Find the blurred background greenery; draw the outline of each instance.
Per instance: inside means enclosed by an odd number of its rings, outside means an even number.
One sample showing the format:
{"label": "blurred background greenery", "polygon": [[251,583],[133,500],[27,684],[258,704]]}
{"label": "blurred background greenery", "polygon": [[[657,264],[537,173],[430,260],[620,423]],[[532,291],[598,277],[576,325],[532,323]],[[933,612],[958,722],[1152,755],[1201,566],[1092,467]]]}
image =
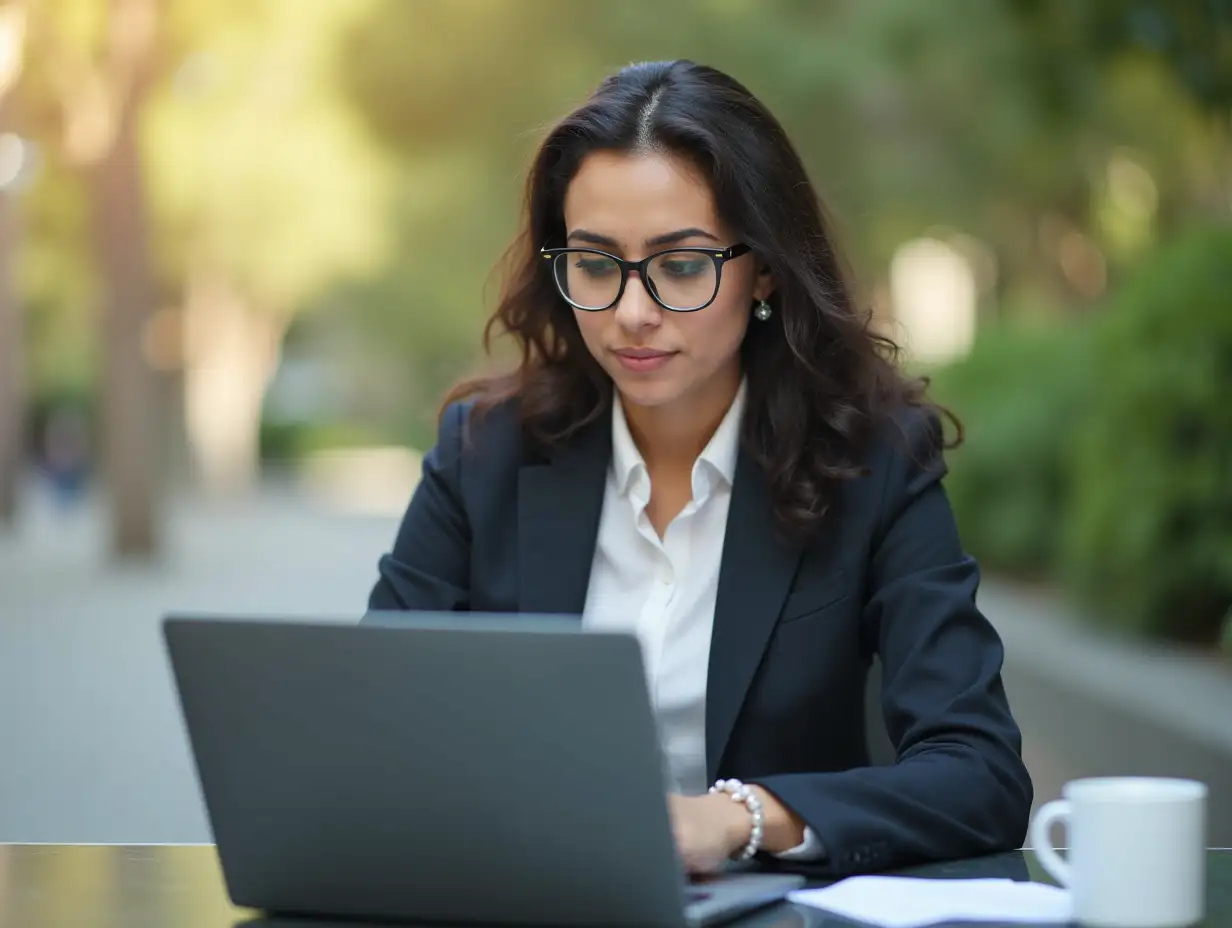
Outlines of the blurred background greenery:
{"label": "blurred background greenery", "polygon": [[949,487],[968,546],[990,572],[1063,589],[1106,626],[1205,645],[1232,638],[1232,31],[1230,0],[629,0],[604,4],[549,0],[2,0],[0,29],[0,523],[18,520],[23,476],[33,464],[66,493],[94,487],[111,502],[112,550],[134,558],[158,552],[162,501],[169,491],[241,495],[263,480],[305,472],[357,448],[383,454],[429,446],[442,389],[478,363],[479,332],[495,295],[494,267],[517,225],[523,171],[544,127],[582,99],[602,76],[632,59],[688,57],[726,69],[762,98],[786,124],[831,212],[867,302],[966,425],[967,446],[953,455]]}

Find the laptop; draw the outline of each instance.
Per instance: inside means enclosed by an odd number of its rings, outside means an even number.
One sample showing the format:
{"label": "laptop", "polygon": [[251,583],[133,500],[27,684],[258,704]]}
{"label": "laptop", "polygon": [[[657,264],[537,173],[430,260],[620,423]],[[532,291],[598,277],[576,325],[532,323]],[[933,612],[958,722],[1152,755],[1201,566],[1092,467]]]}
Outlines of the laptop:
{"label": "laptop", "polygon": [[665,794],[666,776],[637,641],[632,634],[586,631],[569,617],[421,613],[374,615],[366,624],[192,615],[167,615],[162,627],[191,749],[229,897],[235,905],[272,915],[489,924],[690,926],[714,924],[777,902],[805,882],[799,875],[734,872],[698,882],[687,879],[675,849]]}

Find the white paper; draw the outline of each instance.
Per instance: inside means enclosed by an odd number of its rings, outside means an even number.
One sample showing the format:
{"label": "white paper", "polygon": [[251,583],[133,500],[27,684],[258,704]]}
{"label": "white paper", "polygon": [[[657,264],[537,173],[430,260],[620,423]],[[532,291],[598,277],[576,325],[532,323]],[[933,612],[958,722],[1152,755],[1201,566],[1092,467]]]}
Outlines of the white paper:
{"label": "white paper", "polygon": [[1033,923],[1065,923],[1071,918],[1072,907],[1069,892],[1050,885],[999,878],[981,879],[934,879],[881,876],[859,876],[845,879],[829,887],[794,891],[790,896],[791,901],[815,907],[858,921],[887,928],[918,928],[948,921],[991,921]]}

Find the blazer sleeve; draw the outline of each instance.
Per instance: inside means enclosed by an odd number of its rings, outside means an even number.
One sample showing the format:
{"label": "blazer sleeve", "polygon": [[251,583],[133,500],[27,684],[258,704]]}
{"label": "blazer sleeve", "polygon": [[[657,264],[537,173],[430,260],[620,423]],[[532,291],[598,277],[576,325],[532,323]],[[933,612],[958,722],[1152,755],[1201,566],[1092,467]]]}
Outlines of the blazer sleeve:
{"label": "blazer sleeve", "polygon": [[471,538],[469,522],[462,502],[461,473],[466,406],[455,404],[447,408],[441,420],[436,445],[423,457],[421,477],[399,527],[392,551],[382,556],[378,564],[379,577],[369,596],[369,612],[364,621],[374,621],[373,613],[407,611],[444,611],[468,609]]}
{"label": "blazer sleeve", "polygon": [[778,863],[829,877],[1017,849],[1025,839],[1033,796],[1032,782],[1021,757],[1021,734],[1010,712],[1001,677],[1003,649],[999,636],[975,605],[980,570],[961,546],[955,520],[941,482],[945,472],[939,421],[921,416],[908,426],[910,453],[894,453],[889,464],[868,566],[869,585],[862,619],[870,640],[877,642],[883,669],[881,706],[896,753],[895,764],[821,773],[798,773],[760,778],[757,782],[791,808],[814,830],[828,853],[821,863]]}

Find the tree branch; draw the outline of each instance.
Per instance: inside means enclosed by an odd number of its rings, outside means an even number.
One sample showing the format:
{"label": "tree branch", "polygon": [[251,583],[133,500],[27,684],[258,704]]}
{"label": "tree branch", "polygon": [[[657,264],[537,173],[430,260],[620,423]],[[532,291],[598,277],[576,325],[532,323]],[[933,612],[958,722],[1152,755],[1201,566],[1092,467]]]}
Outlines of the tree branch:
{"label": "tree branch", "polygon": [[46,50],[46,71],[62,115],[64,148],[69,161],[78,165],[93,165],[102,160],[114,145],[122,121],[131,118],[153,78],[152,64],[158,24],[164,0],[110,0],[105,37],[101,54],[76,46],[58,30],[47,15],[38,18],[39,35]]}

